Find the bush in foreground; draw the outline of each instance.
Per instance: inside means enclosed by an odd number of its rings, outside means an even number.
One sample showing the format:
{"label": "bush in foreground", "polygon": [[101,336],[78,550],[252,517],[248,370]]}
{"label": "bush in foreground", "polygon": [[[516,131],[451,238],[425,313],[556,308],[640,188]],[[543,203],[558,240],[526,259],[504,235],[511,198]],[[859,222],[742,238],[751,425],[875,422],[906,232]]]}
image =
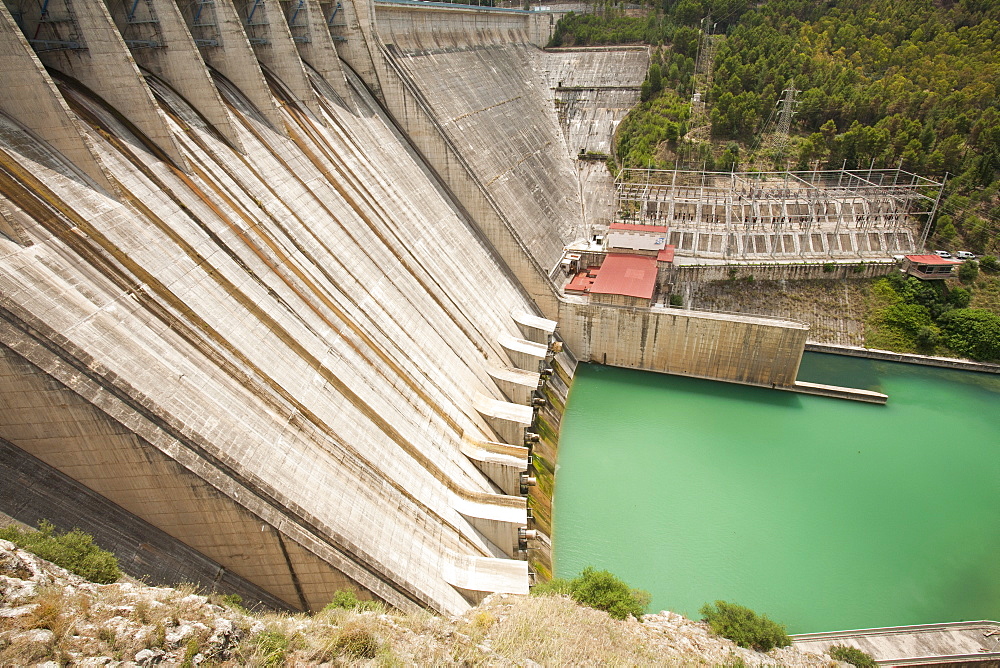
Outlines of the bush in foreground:
{"label": "bush in foreground", "polygon": [[845,662],[860,668],[876,668],[878,664],[872,656],[861,650],[856,648],[842,645],[833,645],[827,650],[830,657],[838,661]]}
{"label": "bush in foreground", "polygon": [[364,611],[377,610],[381,607],[379,603],[375,601],[359,599],[354,591],[349,589],[342,589],[336,591],[331,601],[324,608],[324,610],[330,610],[339,609]]}
{"label": "bush in foreground", "polygon": [[699,610],[715,634],[730,639],[739,646],[765,652],[777,647],[786,647],[792,643],[785,630],[785,627],[745,607],[723,601],[716,601],[714,605],[706,604]]}
{"label": "bush in foreground", "polygon": [[624,582],[611,573],[605,570],[598,571],[592,567],[586,567],[579,576],[570,581],[557,578],[534,587],[533,592],[538,595],[555,594],[567,594],[580,604],[607,612],[616,619],[624,619],[631,615],[639,619],[645,613],[650,601],[650,594],[642,590],[632,589]]}
{"label": "bush in foreground", "polygon": [[112,553],[102,549],[94,544],[92,536],[77,529],[61,534],[56,534],[54,525],[45,520],[41,520],[38,531],[25,531],[14,525],[0,528],[0,539],[11,541],[20,547],[77,575],[95,583],[104,584],[116,582],[122,575],[116,558]]}

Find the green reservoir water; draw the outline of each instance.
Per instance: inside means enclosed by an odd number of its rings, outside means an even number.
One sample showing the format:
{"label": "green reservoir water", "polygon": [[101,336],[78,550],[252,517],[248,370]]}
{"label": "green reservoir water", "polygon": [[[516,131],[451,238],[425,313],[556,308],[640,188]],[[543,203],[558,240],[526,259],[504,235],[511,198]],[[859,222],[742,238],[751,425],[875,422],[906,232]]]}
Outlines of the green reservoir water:
{"label": "green reservoir water", "polygon": [[588,565],[606,569],[653,595],[651,611],[669,609],[696,618],[703,603],[720,599],[740,603],[787,625],[791,633],[980,619],[1000,620],[1000,376],[807,353],[798,378],[887,392],[890,402],[883,406],[584,364],[579,366],[562,427],[553,515],[556,575],[570,578]]}

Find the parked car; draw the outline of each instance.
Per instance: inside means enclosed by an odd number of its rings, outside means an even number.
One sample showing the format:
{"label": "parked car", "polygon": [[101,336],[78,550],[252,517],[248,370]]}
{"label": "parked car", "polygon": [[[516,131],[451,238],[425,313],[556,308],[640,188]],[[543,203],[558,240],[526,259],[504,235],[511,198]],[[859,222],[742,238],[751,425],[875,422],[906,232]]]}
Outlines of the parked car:
{"label": "parked car", "polygon": [[950,252],[942,250],[935,250],[934,253],[940,257],[943,258],[951,258],[952,256]]}
{"label": "parked car", "polygon": [[970,252],[966,251],[957,251],[955,254],[956,258],[963,260],[968,260],[975,259],[976,255]]}

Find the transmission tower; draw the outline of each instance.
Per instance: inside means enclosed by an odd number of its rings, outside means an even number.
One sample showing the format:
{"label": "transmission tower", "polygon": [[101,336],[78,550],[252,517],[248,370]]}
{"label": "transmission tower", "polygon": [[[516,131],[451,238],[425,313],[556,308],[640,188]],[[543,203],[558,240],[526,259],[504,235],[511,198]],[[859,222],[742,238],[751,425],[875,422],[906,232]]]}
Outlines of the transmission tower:
{"label": "transmission tower", "polygon": [[791,79],[787,88],[782,91],[782,98],[777,101],[757,143],[758,153],[758,163],[762,163],[766,156],[771,156],[778,164],[784,155],[789,139],[792,117],[796,113],[795,109],[796,103],[795,97],[799,90],[795,88],[794,79]]}

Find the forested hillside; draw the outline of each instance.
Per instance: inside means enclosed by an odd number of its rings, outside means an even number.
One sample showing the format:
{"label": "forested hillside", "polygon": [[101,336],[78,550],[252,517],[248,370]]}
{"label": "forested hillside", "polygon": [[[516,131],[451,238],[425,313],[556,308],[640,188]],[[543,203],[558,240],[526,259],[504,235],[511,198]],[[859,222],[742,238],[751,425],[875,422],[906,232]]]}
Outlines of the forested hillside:
{"label": "forested hillside", "polygon": [[[994,254],[1000,247],[1000,3],[989,0],[767,0],[752,8],[740,0],[665,0],[644,19],[571,15],[561,23],[553,40],[561,44],[607,43],[640,39],[656,47],[643,102],[620,128],[617,149],[618,165],[723,169],[759,167],[834,168],[901,167],[930,178],[949,178],[935,230],[936,245]],[[751,154],[782,91],[792,84],[797,91],[791,142],[782,156]],[[691,117],[690,102],[701,27],[715,25],[716,41],[711,86],[705,88],[706,114],[703,120]]]}

